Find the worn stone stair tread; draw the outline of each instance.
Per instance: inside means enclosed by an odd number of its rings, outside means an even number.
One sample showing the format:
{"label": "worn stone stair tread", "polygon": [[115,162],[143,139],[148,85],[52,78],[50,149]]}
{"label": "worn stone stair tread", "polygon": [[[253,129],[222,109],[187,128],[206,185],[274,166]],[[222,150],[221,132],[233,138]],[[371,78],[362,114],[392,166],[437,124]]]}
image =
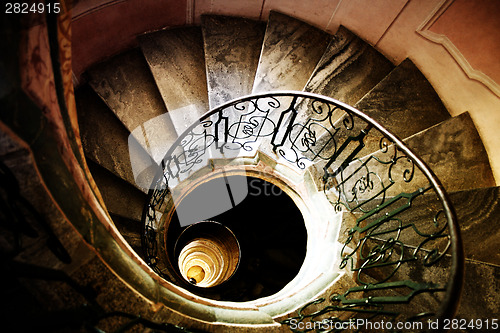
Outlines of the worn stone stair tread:
{"label": "worn stone stair tread", "polygon": [[[500,255],[497,245],[500,241],[500,187],[488,187],[452,192],[448,195],[455,210],[460,230],[466,258],[475,261],[500,266]],[[426,194],[416,197],[412,202],[411,208],[396,215],[404,223],[413,223],[424,232],[424,223],[429,226],[427,230],[436,231],[443,226],[433,227],[433,220],[437,212],[442,211],[442,206],[435,192],[427,192]],[[424,239],[413,232],[411,237],[405,237],[404,243],[417,247]],[[428,244],[434,247],[442,247],[446,240],[438,239]],[[375,199],[367,209],[373,208],[382,203],[381,199]],[[385,214],[385,210],[369,218],[370,222]],[[365,214],[356,212],[353,217],[360,218]],[[399,205],[396,203],[386,210],[396,209]],[[423,248],[430,249],[427,245]],[[348,225],[352,226],[352,221]]]}
{"label": "worn stone stair tread", "polygon": [[461,231],[462,241],[464,245],[466,258],[495,265],[500,266],[500,253],[497,246],[500,242],[500,187],[489,187],[463,191],[454,192],[449,194],[451,201],[456,212]]}
{"label": "worn stone stair tread", "polygon": [[206,70],[206,79],[208,87],[209,103],[211,109],[235,98],[250,94],[254,80],[265,30],[265,26],[263,22],[242,18],[212,15],[202,15],[201,22],[204,43]]}
{"label": "worn stone stair tread", "polygon": [[450,118],[450,115],[437,94],[431,85],[410,59],[406,59],[394,69],[389,74],[358,102],[353,106],[370,116],[388,130],[401,138],[405,138]]}
{"label": "worn stone stair tread", "polygon": [[435,174],[448,191],[455,191],[486,187],[491,187],[496,185],[485,148],[468,111],[418,133],[404,140],[405,144],[422,159]]}
{"label": "worn stone stair tread", "polygon": [[87,84],[75,91],[75,96],[78,112],[78,118],[80,129],[82,143],[86,157],[98,164],[133,186],[137,186],[135,182],[129,156],[128,140],[129,132],[127,129],[92,89]]}
{"label": "worn stone stair tread", "polygon": [[[88,71],[90,84],[93,88],[128,129],[131,132],[142,125],[151,120],[166,114],[167,110],[145,59],[140,50],[134,49],[120,54],[104,62],[99,64]],[[161,134],[165,143],[174,142],[176,137],[176,132],[170,119],[165,119],[162,121],[164,129]]]}
{"label": "worn stone stair tread", "polygon": [[102,195],[105,205],[110,213],[141,223],[142,217],[142,212],[147,199],[146,194],[135,188],[128,183],[97,164],[89,161],[89,168],[98,187]]}
{"label": "worn stone stair tread", "polygon": [[205,76],[205,60],[203,46],[203,37],[200,27],[184,27],[168,29],[139,36],[140,46],[150,68],[174,126],[178,135],[182,134],[187,127],[199,119],[209,109],[207,87]]}
{"label": "worn stone stair tread", "polygon": [[[474,320],[480,318],[496,318],[498,315],[498,304],[500,301],[500,293],[498,293],[500,285],[500,266],[477,261],[465,258],[464,263],[464,284],[460,301],[455,317],[470,320]],[[410,271],[398,269],[391,279],[398,280],[405,280],[409,278],[414,281],[428,282],[444,284],[449,276],[452,261],[450,255],[446,255],[432,266],[423,266],[422,263]],[[443,297],[444,293],[439,297],[432,293],[422,293],[412,301],[411,306],[416,308],[429,309],[429,304],[433,304],[434,309],[441,305],[436,301]],[[378,268],[373,272],[375,280],[380,280],[380,276],[386,276],[391,269],[391,266]],[[410,247],[406,247],[404,253],[404,257],[410,257],[415,250]],[[394,254],[398,257],[401,253],[400,248],[394,248]],[[421,251],[418,257],[423,257],[427,251]],[[377,242],[370,244],[377,246]],[[378,246],[383,246],[380,242]]]}
{"label": "worn stone stair tread", "polygon": [[467,259],[465,261],[465,274],[464,285],[460,302],[456,316],[458,318],[463,318],[471,320],[475,320],[479,318],[498,318],[498,304],[500,304],[500,274],[500,266],[486,264]]}
{"label": "worn stone stair tread", "polygon": [[[359,101],[353,106],[369,116],[390,132],[401,139],[406,138],[444,121],[451,117],[441,100],[425,77],[410,60],[406,59],[394,69]],[[364,141],[364,147],[359,156],[368,155],[380,149],[381,140],[384,136],[373,128]],[[346,120],[347,116],[343,115],[336,121],[335,125],[341,127],[342,122]],[[366,125],[359,122],[354,125],[356,131],[360,131]]]}
{"label": "worn stone stair tread", "polygon": [[[481,318],[496,318],[498,314],[498,305],[500,301],[500,295],[498,291],[500,287],[500,266],[468,259],[464,259],[464,284],[460,301],[455,317],[470,320]],[[412,270],[398,269],[389,280],[400,281],[408,280],[444,284],[448,279],[452,262],[450,255],[446,255],[431,266],[424,266],[422,258],[429,252],[422,250],[417,254],[419,258]],[[403,307],[402,311],[423,311],[431,307],[438,308],[445,293],[434,294],[436,293],[420,293],[411,299],[410,306]],[[379,281],[393,272],[394,265],[382,265],[373,269],[370,273],[366,272],[367,277]],[[391,248],[391,257],[387,252],[387,260],[401,256],[401,247],[396,246]],[[410,258],[414,252],[414,248],[405,246],[402,258]],[[367,242],[364,246],[379,248],[384,247],[383,243],[372,240]]]}
{"label": "worn stone stair tread", "polygon": [[[401,139],[405,139],[450,118],[451,116],[426,78],[410,60],[406,59],[377,84],[353,106],[366,114],[392,133]],[[334,127],[338,129],[335,134],[335,141],[338,147],[350,137],[355,137],[365,130],[367,123],[356,117],[349,116],[346,112],[337,111],[330,117],[334,123]],[[378,152],[387,141],[382,133],[372,127],[363,141],[363,147],[356,156],[363,157]],[[317,142],[328,142],[330,133],[322,131],[325,133],[317,133]],[[313,173],[318,174],[326,162],[320,160]],[[338,162],[332,164],[333,170],[340,166],[341,157]],[[354,142],[349,145],[352,150],[358,144]]]}
{"label": "worn stone stair tread", "polygon": [[304,22],[275,11],[271,11],[266,30],[258,67],[252,92],[255,93],[277,90],[303,90],[307,82],[318,62],[321,58],[331,38],[329,34],[310,25]]}
{"label": "worn stone stair tread", "polygon": [[[468,113],[464,113],[416,134],[404,140],[405,145],[411,149],[433,172],[447,191],[456,191],[496,186],[486,153],[476,129]],[[350,209],[354,209],[358,202],[365,202],[378,197],[388,197],[395,196],[403,192],[410,193],[429,186],[429,180],[420,169],[393,145],[387,147],[367,156],[355,160],[345,167],[335,177],[336,187],[342,188]],[[364,189],[359,187],[370,179],[370,186]]]}
{"label": "worn stone stair tread", "polygon": [[328,96],[350,105],[354,105],[357,102],[388,74],[394,68],[393,64],[373,47],[355,35],[343,26],[341,26],[330,42],[304,89],[306,91]]}
{"label": "worn stone stair tread", "polygon": [[118,215],[111,213],[110,215],[115,225],[120,233],[129,244],[136,253],[143,258],[144,258],[142,249],[141,240],[142,223],[141,222]]}

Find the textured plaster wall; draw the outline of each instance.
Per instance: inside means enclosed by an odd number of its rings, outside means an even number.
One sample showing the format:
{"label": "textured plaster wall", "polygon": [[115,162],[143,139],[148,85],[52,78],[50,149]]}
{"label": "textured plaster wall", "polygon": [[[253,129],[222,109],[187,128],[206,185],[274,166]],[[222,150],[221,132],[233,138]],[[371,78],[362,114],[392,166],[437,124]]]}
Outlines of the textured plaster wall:
{"label": "textured plaster wall", "polygon": [[[263,20],[267,19],[270,10],[276,10],[303,20],[333,34],[342,24],[376,47],[394,62],[398,63],[408,57],[417,65],[430,81],[453,116],[469,111],[487,150],[496,181],[500,184],[500,97],[492,88],[477,80],[469,77],[460,62],[471,63],[484,69],[494,86],[500,89],[498,83],[491,79],[500,77],[498,61],[500,54],[489,54],[498,52],[498,47],[490,44],[500,41],[500,12],[494,0],[481,0],[482,6],[476,5],[474,10],[462,0],[317,0],[312,1],[296,0],[167,0],[163,1],[145,0],[114,1],[92,0],[84,1],[74,9],[73,33],[73,67],[76,78],[90,65],[135,44],[134,39],[137,34],[165,26],[174,26],[199,23],[201,14],[207,13],[214,14],[240,16]],[[454,58],[444,46],[423,36],[418,30],[434,15],[435,21],[432,32],[450,34],[450,40],[455,41],[458,53]],[[476,45],[483,45],[483,49],[472,53],[456,31],[467,31]],[[488,26],[458,21],[458,17],[477,17],[469,22],[484,21],[484,14],[488,17]],[[487,12],[480,9],[487,7]],[[484,45],[491,46],[484,50]]]}

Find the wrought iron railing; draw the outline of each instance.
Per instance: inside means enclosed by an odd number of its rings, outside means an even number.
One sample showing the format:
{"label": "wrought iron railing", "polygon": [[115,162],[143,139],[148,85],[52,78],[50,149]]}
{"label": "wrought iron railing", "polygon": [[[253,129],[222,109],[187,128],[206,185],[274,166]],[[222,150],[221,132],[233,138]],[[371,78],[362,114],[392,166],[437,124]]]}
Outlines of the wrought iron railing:
{"label": "wrought iron railing", "polygon": [[429,168],[403,142],[365,114],[348,105],[327,97],[305,92],[282,91],[248,96],[227,103],[207,113],[180,136],[167,153],[149,193],[149,201],[143,213],[144,228],[142,239],[147,263],[163,277],[168,278],[167,269],[158,262],[159,213],[164,213],[166,199],[177,184],[209,164],[211,160],[253,154],[260,151],[301,171],[315,175],[330,203],[344,214],[344,232],[338,240],[343,243],[340,268],[353,275],[351,286],[336,291],[328,298],[317,299],[306,305],[295,316],[281,322],[297,332],[311,327],[324,329],[343,328],[333,323],[350,323],[353,318],[394,323],[398,321],[420,321],[452,316],[456,309],[463,279],[463,253],[455,214],[443,187]]}

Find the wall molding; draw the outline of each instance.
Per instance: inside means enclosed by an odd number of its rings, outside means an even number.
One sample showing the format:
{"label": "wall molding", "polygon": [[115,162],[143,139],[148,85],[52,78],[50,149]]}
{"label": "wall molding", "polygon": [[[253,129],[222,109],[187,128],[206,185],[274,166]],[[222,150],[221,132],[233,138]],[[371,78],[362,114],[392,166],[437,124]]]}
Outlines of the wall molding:
{"label": "wall molding", "polygon": [[450,6],[455,0],[441,0],[429,15],[416,30],[417,33],[434,43],[441,44],[454,59],[469,78],[480,82],[484,85],[500,98],[500,85],[487,75],[481,71],[473,68],[462,53],[460,51],[446,35],[436,33],[429,30],[429,29],[441,16]]}

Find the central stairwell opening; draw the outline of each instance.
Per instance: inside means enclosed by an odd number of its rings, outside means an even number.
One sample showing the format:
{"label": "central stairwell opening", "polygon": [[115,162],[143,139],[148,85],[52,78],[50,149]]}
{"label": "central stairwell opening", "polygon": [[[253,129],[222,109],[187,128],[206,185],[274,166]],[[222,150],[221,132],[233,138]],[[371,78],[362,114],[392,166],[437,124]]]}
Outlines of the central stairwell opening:
{"label": "central stairwell opening", "polygon": [[[290,197],[277,186],[259,178],[235,175],[224,177],[228,184],[234,184],[233,189],[242,183],[247,189],[245,199],[230,209],[209,219],[226,227],[233,233],[239,244],[239,248],[225,251],[239,252],[239,262],[234,274],[221,284],[210,288],[200,288],[197,284],[193,285],[180,278],[179,264],[177,265],[179,253],[175,248],[180,248],[179,238],[197,223],[182,227],[176,212],[166,226],[166,251],[176,271],[179,285],[198,295],[218,300],[240,302],[253,300],[275,294],[293,280],[299,272],[305,258],[307,238],[307,233],[301,213]],[[202,184],[196,188],[177,205],[181,210],[203,210],[210,196],[224,195],[224,189],[217,191],[219,178]],[[192,238],[202,237],[204,230],[194,231]]]}

